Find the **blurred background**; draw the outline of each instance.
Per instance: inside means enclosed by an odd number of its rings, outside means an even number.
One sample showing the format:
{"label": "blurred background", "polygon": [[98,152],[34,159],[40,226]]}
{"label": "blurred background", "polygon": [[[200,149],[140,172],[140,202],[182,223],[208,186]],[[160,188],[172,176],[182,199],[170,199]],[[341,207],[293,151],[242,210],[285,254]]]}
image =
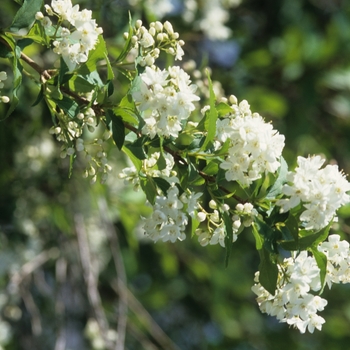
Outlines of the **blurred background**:
{"label": "blurred background", "polygon": [[[13,115],[0,124],[0,350],[45,349],[63,350],[112,349],[111,342],[125,333],[125,349],[240,350],[256,349],[261,350],[348,349],[350,340],[350,285],[336,285],[323,293],[329,304],[321,314],[327,320],[321,332],[302,335],[260,312],[250,289],[259,260],[251,237],[241,235],[233,248],[228,268],[224,266],[225,251],[219,246],[200,247],[195,237],[175,244],[159,242],[155,244],[145,239],[138,223],[140,216],[149,213],[144,196],[124,184],[117,175],[126,165],[124,158],[112,143],[106,145],[113,170],[106,185],[91,184],[81,176],[85,164],[76,162],[73,173],[69,180],[69,160],[60,158],[60,144],[48,133],[52,123],[50,114],[43,103],[30,108],[38,93],[38,86],[30,79],[24,78],[20,94],[20,104]],[[129,10],[133,19],[141,18],[146,24],[154,20],[169,20],[185,42],[185,56],[181,64],[191,68],[194,81],[202,76],[201,69],[210,66],[217,94],[236,95],[239,100],[247,99],[253,111],[258,112],[286,137],[284,156],[292,167],[296,163],[296,155],[322,154],[349,174],[350,166],[350,2],[345,0],[207,0],[87,0],[73,2],[92,10],[98,24],[102,27],[113,56],[123,45],[122,33],[127,30]],[[2,0],[0,6],[0,28],[8,27],[19,5],[13,0]],[[39,46],[31,46],[26,53],[45,68],[52,62],[52,54]],[[350,206],[341,209],[339,222],[334,231],[349,240]],[[6,61],[1,58],[0,69],[9,72],[3,93],[11,91],[11,70]],[[116,98],[123,96],[128,88],[118,76]],[[5,114],[6,106],[0,103],[0,116]]]}

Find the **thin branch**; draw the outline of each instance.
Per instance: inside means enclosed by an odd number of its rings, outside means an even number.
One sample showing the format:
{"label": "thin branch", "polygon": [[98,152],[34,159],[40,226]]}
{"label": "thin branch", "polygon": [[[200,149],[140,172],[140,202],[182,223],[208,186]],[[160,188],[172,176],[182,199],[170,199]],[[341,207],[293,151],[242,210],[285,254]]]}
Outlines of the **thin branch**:
{"label": "thin branch", "polygon": [[49,250],[44,251],[42,252],[30,261],[26,263],[22,266],[18,272],[14,273],[14,274],[11,279],[10,284],[12,284],[16,286],[16,287],[21,284],[24,279],[29,275],[31,274],[37,269],[51,259],[56,259],[59,255],[60,254],[58,248],[54,247]]}
{"label": "thin branch", "polygon": [[100,198],[98,202],[99,209],[101,218],[103,223],[106,230],[107,235],[111,245],[111,249],[117,275],[117,284],[118,292],[120,299],[118,309],[118,323],[117,332],[118,336],[115,350],[124,350],[125,336],[126,332],[127,320],[128,303],[128,299],[124,286],[127,285],[127,281],[124,263],[122,258],[120,246],[118,237],[118,233],[110,219],[107,218],[108,209],[107,204],[105,198]]}
{"label": "thin branch", "polygon": [[26,308],[31,317],[30,316],[32,331],[35,336],[39,336],[42,332],[41,318],[40,315],[39,308],[37,307],[30,291],[25,287],[22,284],[19,289],[20,293]]}
{"label": "thin branch", "polygon": [[[149,313],[138,300],[128,288],[124,284],[122,287],[127,295],[128,299],[128,304],[131,310],[135,313],[148,329],[150,333],[157,341],[161,345],[164,350],[180,350],[180,348],[172,341],[155,321]],[[118,294],[120,289],[121,285],[118,281],[112,281],[111,286]]]}
{"label": "thin branch", "polygon": [[101,298],[98,290],[96,277],[93,272],[91,264],[91,257],[89,245],[87,235],[84,224],[82,214],[75,214],[74,218],[80,257],[81,262],[83,271],[83,275],[87,288],[88,299],[93,310],[103,339],[107,348],[109,349],[113,349],[113,344],[108,338],[107,334],[109,329],[108,322],[102,306]]}

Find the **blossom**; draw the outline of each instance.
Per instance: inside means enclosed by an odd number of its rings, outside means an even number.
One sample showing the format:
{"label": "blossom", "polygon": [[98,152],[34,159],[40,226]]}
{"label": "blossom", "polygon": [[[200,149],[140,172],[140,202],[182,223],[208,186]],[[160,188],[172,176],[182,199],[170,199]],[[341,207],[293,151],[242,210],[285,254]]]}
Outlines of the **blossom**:
{"label": "blossom", "polygon": [[282,191],[286,197],[278,200],[277,205],[281,207],[280,212],[286,212],[301,203],[305,209],[302,213],[300,217],[306,229],[311,230],[311,229],[318,230],[326,226],[335,216],[337,209],[350,201],[350,197],[346,192],[350,190],[350,184],[346,179],[344,174],[338,170],[338,165],[331,165],[321,168],[325,161],[321,156],[315,156],[306,158],[298,156],[297,161],[298,166],[295,170],[288,173],[287,178],[288,183],[283,186]]}
{"label": "blossom", "polygon": [[[71,31],[64,27],[60,27],[61,31],[57,31],[56,39],[53,43],[55,53],[61,55],[67,66],[69,71],[73,71],[78,64],[86,62],[90,50],[94,49],[98,40],[98,36],[103,32],[102,28],[98,27],[95,20],[91,18],[92,11],[88,10],[79,11],[79,5],[73,6],[70,0],[52,0],[51,7],[47,5],[45,6],[47,14],[50,16],[56,15],[62,20],[67,21],[76,28]],[[48,16],[44,17],[39,12],[36,17],[47,31],[50,28],[52,24]]]}
{"label": "blossom", "polygon": [[226,170],[225,175],[227,181],[237,181],[244,187],[251,185],[253,181],[261,178],[262,174],[270,172],[274,174],[280,165],[279,159],[281,155],[284,145],[284,136],[279,134],[270,123],[266,123],[258,113],[251,113],[248,102],[244,100],[238,105],[232,105],[233,112],[229,114],[223,119],[218,119],[216,137],[222,144],[227,140],[231,141],[226,159],[220,164],[220,168]]}
{"label": "blossom", "polygon": [[179,189],[175,186],[171,186],[165,195],[160,195],[156,196],[155,203],[153,206],[153,213],[151,217],[147,218],[142,218],[145,234],[151,239],[155,241],[162,240],[163,242],[170,241],[173,243],[178,240],[183,240],[186,238],[185,229],[188,222],[187,215],[182,211],[183,207],[183,203],[179,197]]}
{"label": "blossom", "polygon": [[142,133],[152,138],[156,136],[173,137],[177,137],[183,126],[183,121],[188,119],[191,113],[195,108],[193,102],[198,101],[199,97],[194,93],[196,88],[191,82],[188,75],[180,67],[170,67],[166,70],[161,70],[157,68],[146,67],[144,72],[140,76],[139,88],[131,93],[133,98],[137,104],[140,111],[149,112],[144,115],[145,124],[142,129]]}

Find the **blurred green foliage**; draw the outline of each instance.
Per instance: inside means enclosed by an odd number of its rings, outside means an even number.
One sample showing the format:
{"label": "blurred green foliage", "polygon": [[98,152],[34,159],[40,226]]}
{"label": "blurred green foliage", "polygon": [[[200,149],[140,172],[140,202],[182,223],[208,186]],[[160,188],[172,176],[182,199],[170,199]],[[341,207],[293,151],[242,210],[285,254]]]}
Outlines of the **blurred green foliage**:
{"label": "blurred green foliage", "polygon": [[[195,237],[175,244],[163,243],[153,244],[143,239],[137,224],[140,216],[149,213],[142,195],[123,185],[117,174],[125,165],[121,155],[111,142],[110,156],[114,161],[114,174],[107,185],[91,185],[80,176],[84,165],[76,164],[72,177],[68,179],[69,163],[59,158],[59,146],[47,131],[52,124],[48,111],[41,105],[29,108],[38,92],[34,83],[26,78],[20,92],[21,103],[13,115],[0,124],[0,301],[2,319],[12,326],[5,350],[32,349],[97,349],[95,333],[86,335],[87,323],[94,315],[87,293],[80,261],[75,216],[82,214],[95,266],[98,272],[98,284],[104,311],[113,329],[117,327],[119,298],[112,285],[117,276],[113,260],[113,252],[121,255],[125,267],[128,288],[179,348],[187,350],[263,350],[346,349],[350,340],[350,286],[335,286],[323,295],[330,303],[321,315],[327,320],[321,332],[303,335],[274,319],[261,314],[250,290],[259,261],[250,232],[243,232],[234,246],[228,268],[224,267],[224,250],[217,246],[200,247]],[[230,13],[230,26],[241,51],[237,62],[228,69],[212,64],[213,79],[220,81],[225,92],[249,101],[253,111],[258,111],[287,137],[284,155],[289,164],[295,162],[295,155],[324,154],[332,161],[336,160],[347,174],[350,169],[350,2],[338,0],[319,1],[311,0],[246,1]],[[107,43],[122,43],[121,37],[127,26],[129,9],[134,18],[148,19],[141,7],[134,8],[125,1],[87,0],[78,3],[93,10],[98,23],[103,26]],[[127,312],[126,349],[153,349],[162,348],[140,308],[136,307]],[[168,18],[186,42],[186,56],[202,63],[197,49],[201,46],[201,35],[191,33],[191,28],[178,17]],[[7,27],[18,6],[14,1],[2,1],[0,5],[0,27]],[[103,223],[104,214],[100,204],[102,200],[108,203],[107,215],[118,235],[120,249],[110,242]],[[350,207],[341,209],[338,233],[349,240]],[[39,259],[39,264],[29,273],[20,274],[20,283],[16,278],[22,266]],[[50,57],[36,48],[30,55],[44,64]],[[0,115],[4,115],[5,106],[0,103]],[[6,69],[6,60],[1,60],[0,67]],[[65,339],[66,345],[60,345],[59,339]],[[116,90],[123,94],[122,84]]]}

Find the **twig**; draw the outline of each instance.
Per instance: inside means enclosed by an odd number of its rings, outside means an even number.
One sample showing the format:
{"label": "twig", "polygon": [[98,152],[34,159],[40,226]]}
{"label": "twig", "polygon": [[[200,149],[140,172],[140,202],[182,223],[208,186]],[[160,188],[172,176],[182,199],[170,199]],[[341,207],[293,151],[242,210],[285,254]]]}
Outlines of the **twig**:
{"label": "twig", "polygon": [[128,298],[124,287],[127,283],[125,269],[121,253],[118,235],[112,222],[107,217],[108,207],[105,198],[99,198],[98,204],[102,221],[106,230],[107,235],[111,245],[111,249],[117,275],[117,286],[119,293],[120,300],[118,308],[118,323],[117,332],[118,336],[115,350],[124,350],[125,337],[126,331],[127,320],[128,302]]}
{"label": "twig", "polygon": [[109,340],[107,335],[109,327],[108,324],[107,319],[102,307],[101,298],[98,290],[96,277],[93,272],[91,264],[91,257],[89,245],[85,228],[82,215],[77,213],[74,218],[80,257],[81,262],[83,271],[83,275],[87,288],[88,299],[93,310],[103,339],[105,343],[105,346],[109,349],[113,349],[113,343]]}
{"label": "twig", "polygon": [[[168,350],[180,350],[180,348],[172,341],[155,321],[149,313],[138,300],[128,288],[123,284],[124,293],[126,293],[128,298],[128,304],[130,308],[139,318],[145,325],[148,329],[150,333],[157,341],[161,345],[163,349]],[[121,284],[116,281],[112,281],[111,286],[118,294]]]}
{"label": "twig", "polygon": [[14,285],[14,286],[18,287],[27,276],[31,274],[38,268],[44,264],[49,260],[51,259],[55,259],[59,256],[59,252],[58,248],[54,247],[49,250],[44,251],[42,252],[30,261],[24,264],[19,271],[14,274],[11,279],[10,284]]}
{"label": "twig", "polygon": [[39,336],[42,332],[42,328],[40,314],[39,310],[35,303],[33,298],[32,295],[29,290],[22,285],[21,285],[19,289],[20,293],[26,308],[29,313],[31,317],[31,323],[32,331],[35,336]]}

